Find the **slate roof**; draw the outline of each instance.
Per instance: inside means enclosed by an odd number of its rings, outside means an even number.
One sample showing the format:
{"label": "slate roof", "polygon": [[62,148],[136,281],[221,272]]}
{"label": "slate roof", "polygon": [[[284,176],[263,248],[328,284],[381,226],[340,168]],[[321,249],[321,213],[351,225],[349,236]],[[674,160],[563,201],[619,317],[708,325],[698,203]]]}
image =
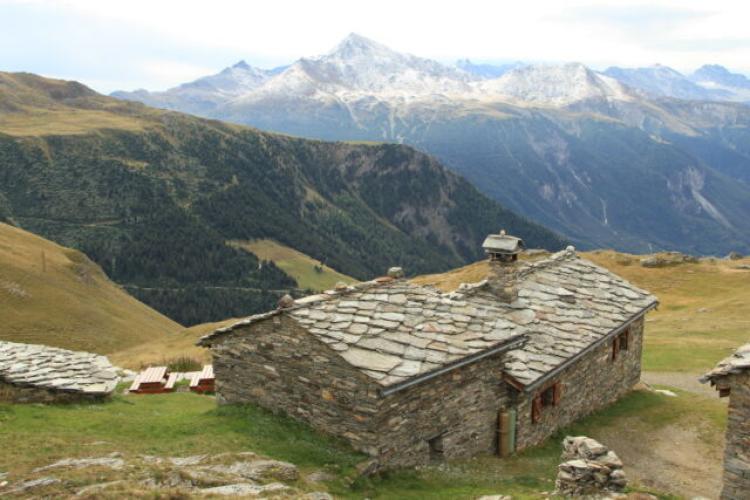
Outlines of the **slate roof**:
{"label": "slate roof", "polygon": [[431,287],[418,286],[403,280],[364,283],[343,292],[330,292],[297,300],[294,307],[254,316],[200,339],[200,345],[210,345],[214,339],[235,329],[280,314],[287,314],[346,360],[384,387],[392,386],[502,345],[525,339],[506,355],[505,371],[525,387],[533,384],[655,304],[656,298],[604,269],[579,257],[570,249],[540,261],[518,264],[517,281],[518,299],[509,304],[498,299],[486,280],[472,285],[463,285],[456,292],[443,293]]}
{"label": "slate roof", "polygon": [[[522,311],[522,324],[529,330],[528,341],[523,348],[509,352],[506,357],[505,372],[525,386],[532,385],[551,372],[562,367],[569,361],[604,339],[611,333],[658,304],[657,298],[606,269],[578,256],[574,251],[569,249],[553,254],[550,258],[524,264],[517,277],[518,300],[509,305]],[[491,301],[495,299],[486,288],[479,287],[474,290],[474,300]]]}
{"label": "slate roof", "polygon": [[95,395],[109,395],[115,388],[119,380],[116,369],[112,366],[106,357],[92,353],[73,351],[41,345],[6,342],[0,341],[0,380],[19,386],[30,386],[58,391],[77,392]]}
{"label": "slate roof", "polygon": [[721,361],[709,372],[699,379],[703,383],[709,382],[714,382],[719,378],[729,375],[739,373],[746,370],[750,370],[750,344],[745,344],[737,349],[731,356]]}

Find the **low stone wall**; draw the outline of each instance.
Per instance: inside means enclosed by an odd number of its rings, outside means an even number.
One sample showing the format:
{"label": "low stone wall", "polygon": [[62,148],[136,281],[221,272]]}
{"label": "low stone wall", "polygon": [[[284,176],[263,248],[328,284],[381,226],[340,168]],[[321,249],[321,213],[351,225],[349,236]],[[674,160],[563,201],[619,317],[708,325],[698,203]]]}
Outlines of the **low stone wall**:
{"label": "low stone wall", "polygon": [[737,374],[729,375],[729,385],[731,390],[729,403],[724,462],[723,488],[721,498],[725,500],[746,500],[750,491],[750,373],[744,372]]}
{"label": "low stone wall", "polygon": [[584,356],[554,379],[562,384],[560,400],[556,406],[545,407],[538,422],[532,422],[532,401],[535,394],[527,396],[519,395],[518,407],[516,449],[521,450],[541,443],[559,429],[570,424],[583,417],[616,401],[629,391],[639,382],[641,373],[641,357],[643,334],[643,316],[631,323],[628,349],[620,352],[616,360],[612,361],[612,341],[608,341]]}
{"label": "low stone wall", "polygon": [[23,403],[65,404],[70,403],[99,402],[107,399],[107,396],[101,395],[91,395],[75,392],[57,391],[41,388],[13,385],[0,380],[0,403],[12,403],[16,404]]}
{"label": "low stone wall", "polygon": [[[380,430],[379,448],[382,461],[390,466],[410,466],[428,463],[432,460],[464,458],[480,454],[497,453],[498,429],[498,417],[500,410],[506,408],[508,403],[507,385],[502,381],[502,355],[498,354],[439,376],[386,397],[380,403],[381,411],[376,420],[376,428]],[[443,451],[437,454],[431,449],[430,442],[434,438],[433,447],[438,444]]]}

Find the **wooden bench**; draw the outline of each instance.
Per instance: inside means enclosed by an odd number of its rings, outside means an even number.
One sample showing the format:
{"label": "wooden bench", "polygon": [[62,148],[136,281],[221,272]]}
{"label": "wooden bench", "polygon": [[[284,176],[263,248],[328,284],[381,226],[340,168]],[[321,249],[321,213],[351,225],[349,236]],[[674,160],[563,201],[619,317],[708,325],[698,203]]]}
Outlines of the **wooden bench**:
{"label": "wooden bench", "polygon": [[201,372],[194,374],[190,383],[190,390],[196,392],[203,393],[210,392],[214,392],[215,388],[215,379],[212,365],[205,365]]}

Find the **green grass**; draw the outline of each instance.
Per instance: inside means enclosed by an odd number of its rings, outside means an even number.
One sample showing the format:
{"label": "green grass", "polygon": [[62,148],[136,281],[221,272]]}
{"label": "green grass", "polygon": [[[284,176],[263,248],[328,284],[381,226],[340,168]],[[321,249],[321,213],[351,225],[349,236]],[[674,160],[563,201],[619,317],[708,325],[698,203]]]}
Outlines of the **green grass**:
{"label": "green grass", "polygon": [[[676,399],[644,391],[634,391],[613,405],[588,417],[573,425],[560,431],[543,445],[502,460],[492,457],[484,457],[452,463],[445,467],[430,467],[420,470],[399,471],[376,479],[358,481],[351,495],[376,498],[433,499],[473,498],[481,495],[500,494],[510,495],[515,499],[538,498],[541,491],[552,491],[561,453],[561,441],[567,435],[587,435],[607,442],[604,437],[626,424],[632,430],[642,431],[644,436],[670,426],[687,424],[698,425],[705,429],[705,439],[710,440],[722,433],[726,422],[726,412],[724,407],[716,401],[681,392]],[[643,487],[634,487],[633,491],[650,491]],[[617,449],[621,457],[626,450]],[[677,498],[661,494],[660,498]]]}
{"label": "green grass", "polygon": [[340,273],[305,254],[272,240],[256,240],[251,242],[237,241],[231,241],[230,245],[250,251],[260,259],[272,261],[287,274],[296,280],[300,288],[316,291],[321,291],[334,288],[337,282],[343,281],[348,284],[356,282],[352,277]]}
{"label": "green grass", "polygon": [[637,390],[612,406],[559,433],[541,446],[504,460],[489,456],[432,467],[395,472],[375,478],[358,480],[350,487],[355,465],[365,458],[340,441],[317,434],[304,425],[285,417],[276,416],[250,405],[217,407],[213,398],[187,393],[141,396],[119,396],[109,403],[89,405],[52,406],[28,405],[0,405],[0,470],[21,476],[34,468],[62,458],[100,456],[115,451],[123,453],[126,458],[141,455],[172,456],[248,451],[295,463],[303,470],[324,469],[336,475],[337,479],[326,485],[338,496],[350,498],[473,498],[478,495],[497,493],[509,494],[518,499],[537,498],[540,491],[552,491],[560,452],[560,442],[566,434],[584,434],[597,437],[616,431],[626,424],[629,429],[648,435],[668,426],[689,424],[706,428],[706,439],[711,439],[724,428],[725,411],[719,402],[683,393],[677,399]]}
{"label": "green grass", "polygon": [[285,417],[276,416],[252,406],[217,407],[214,398],[188,393],[175,393],[162,395],[117,396],[111,402],[86,405],[0,405],[0,470],[15,473],[24,473],[36,467],[67,457],[99,456],[115,451],[131,457],[137,455],[178,456],[249,451],[292,462],[304,469],[328,467],[344,474],[363,458],[341,442],[319,435],[304,425]]}
{"label": "green grass", "polygon": [[747,313],[747,305],[750,301],[750,271],[738,270],[737,265],[750,263],[750,259],[735,261],[718,260],[660,268],[644,268],[639,265],[622,265],[622,255],[608,251],[591,253],[586,256],[656,295],[661,303],[658,310],[649,314],[647,318],[644,350],[643,367],[644,371],[665,371],[695,373],[705,372],[720,360],[729,355],[740,345],[750,341],[750,318]]}

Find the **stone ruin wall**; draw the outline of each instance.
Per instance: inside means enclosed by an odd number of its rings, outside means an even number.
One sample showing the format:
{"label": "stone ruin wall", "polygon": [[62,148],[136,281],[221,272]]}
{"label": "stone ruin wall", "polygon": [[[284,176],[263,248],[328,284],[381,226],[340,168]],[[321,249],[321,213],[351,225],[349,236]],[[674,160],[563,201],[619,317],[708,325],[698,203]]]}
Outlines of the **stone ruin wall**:
{"label": "stone ruin wall", "polygon": [[724,463],[723,486],[721,497],[724,500],[736,500],[747,499],[750,491],[750,374],[746,371],[738,374],[729,375],[729,386],[731,390],[729,398],[728,420],[726,435],[726,445],[724,455]]}
{"label": "stone ruin wall", "polygon": [[558,381],[562,383],[562,391],[559,405],[544,408],[541,413],[541,419],[536,423],[532,422],[532,399],[536,393],[520,397],[517,409],[517,451],[540,444],[560,428],[571,424],[583,417],[616,401],[628,392],[640,381],[644,318],[640,317],[631,323],[629,348],[620,352],[616,360],[612,361],[612,340],[608,340],[578,360],[551,381]]}

